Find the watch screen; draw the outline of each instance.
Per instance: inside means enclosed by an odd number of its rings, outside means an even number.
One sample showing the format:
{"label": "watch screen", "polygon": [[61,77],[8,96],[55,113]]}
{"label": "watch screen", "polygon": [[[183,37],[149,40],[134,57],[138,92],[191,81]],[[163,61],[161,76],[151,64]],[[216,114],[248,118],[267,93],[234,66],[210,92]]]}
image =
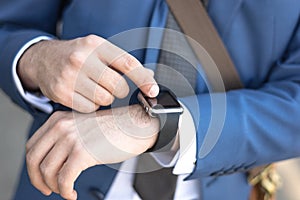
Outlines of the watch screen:
{"label": "watch screen", "polygon": [[159,95],[155,98],[147,98],[147,100],[149,104],[151,107],[155,107],[156,105],[160,105],[164,107],[165,108],[176,108],[180,107],[180,105],[174,96],[168,91],[162,90],[164,91],[160,91]]}

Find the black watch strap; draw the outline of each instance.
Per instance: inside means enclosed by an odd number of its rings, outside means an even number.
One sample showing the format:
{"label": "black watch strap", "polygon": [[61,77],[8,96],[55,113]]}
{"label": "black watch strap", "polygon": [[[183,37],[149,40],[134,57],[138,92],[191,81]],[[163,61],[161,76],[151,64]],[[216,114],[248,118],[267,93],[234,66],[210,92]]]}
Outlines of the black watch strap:
{"label": "black watch strap", "polygon": [[170,114],[166,114],[158,116],[160,121],[160,131],[158,135],[158,137],[155,144],[151,147],[153,148],[148,149],[147,152],[154,152],[154,151],[158,152],[169,151],[175,141],[178,128],[180,113],[168,113]]}

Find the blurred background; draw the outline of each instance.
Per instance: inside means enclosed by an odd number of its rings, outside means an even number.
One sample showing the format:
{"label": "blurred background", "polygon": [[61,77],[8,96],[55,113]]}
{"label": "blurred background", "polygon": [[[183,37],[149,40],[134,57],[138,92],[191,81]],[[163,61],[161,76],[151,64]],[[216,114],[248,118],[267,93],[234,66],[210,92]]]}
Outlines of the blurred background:
{"label": "blurred background", "polygon": [[[12,104],[8,98],[0,91],[0,200],[11,200],[13,191],[14,191],[22,162],[24,157],[25,143],[26,134],[31,120],[30,116],[19,108]],[[277,197],[278,200],[300,200],[300,159],[295,159],[282,162],[277,165],[278,171],[281,174],[283,185],[279,191]]]}

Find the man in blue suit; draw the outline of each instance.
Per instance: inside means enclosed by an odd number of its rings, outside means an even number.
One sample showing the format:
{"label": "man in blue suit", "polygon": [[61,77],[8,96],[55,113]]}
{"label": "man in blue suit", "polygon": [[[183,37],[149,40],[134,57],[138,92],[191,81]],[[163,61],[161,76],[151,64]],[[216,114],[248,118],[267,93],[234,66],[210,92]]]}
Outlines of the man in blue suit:
{"label": "man in blue suit", "polygon": [[[76,114],[76,119],[87,122],[84,127],[87,133],[94,128],[89,119],[97,118],[102,131],[101,135],[121,150],[113,152],[105,158],[105,144],[93,137],[96,142],[90,146],[97,149],[102,162],[89,154],[78,138],[76,127],[72,119],[73,114],[66,107],[82,112],[90,112],[112,103],[115,97],[120,98],[125,97],[129,91],[128,81],[117,72],[123,73],[138,86],[147,96],[157,96],[158,90],[152,72],[140,65],[158,61],[158,52],[143,50],[133,51],[131,56],[122,49],[116,40],[112,43],[105,41],[118,33],[141,27],[165,27],[168,13],[168,7],[164,0],[146,1],[134,0],[130,1],[76,0],[65,1],[55,0],[42,2],[35,0],[0,0],[0,86],[14,102],[32,114],[34,120],[27,145],[27,163],[28,169],[24,166],[16,193],[15,199],[59,199],[63,197],[67,199],[119,199],[132,199],[135,194],[130,183],[130,178],[115,169],[102,164],[116,163],[124,161],[143,153],[155,143],[158,130],[158,121],[149,118],[138,105],[130,106],[133,123],[149,125],[145,132],[152,137],[142,140],[122,134],[114,123],[106,123],[113,121],[112,111],[108,109],[97,111],[95,115],[83,114]],[[300,156],[300,124],[295,121],[300,115],[300,2],[296,0],[279,1],[230,0],[226,1],[210,0],[206,8],[234,62],[245,88],[226,92],[226,115],[220,137],[211,152],[205,156],[198,156],[212,116],[210,98],[222,95],[218,93],[209,94],[203,79],[199,76],[195,95],[181,98],[186,110],[193,116],[196,132],[196,161],[190,158],[192,169],[189,164],[178,170],[181,175],[189,174],[186,180],[178,179],[175,199],[247,199],[251,188],[247,181],[246,171],[256,166],[294,157]],[[130,42],[135,41],[146,46],[150,35],[140,33],[128,38]],[[127,106],[116,109],[120,116],[127,110]],[[73,190],[73,181],[85,169],[76,182]],[[199,109],[195,109],[193,101],[196,98]],[[175,165],[178,169],[181,161],[180,157]],[[95,88],[98,97],[88,88]],[[121,187],[126,187],[120,194],[116,194]],[[137,134],[134,129],[129,129],[133,134]],[[52,195],[47,198],[37,190],[47,195]],[[109,130],[113,130],[111,134],[105,135]],[[104,76],[99,80],[99,73]],[[80,67],[86,64],[83,71]],[[111,80],[117,80],[115,85]],[[93,54],[97,48],[97,55]]]}

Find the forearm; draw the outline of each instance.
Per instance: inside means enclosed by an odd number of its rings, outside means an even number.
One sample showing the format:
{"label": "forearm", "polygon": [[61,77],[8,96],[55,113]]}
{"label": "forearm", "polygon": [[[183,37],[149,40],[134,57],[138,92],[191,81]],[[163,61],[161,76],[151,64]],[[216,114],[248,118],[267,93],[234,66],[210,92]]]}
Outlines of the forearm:
{"label": "forearm", "polygon": [[[220,110],[216,111],[217,115],[213,117],[211,108],[216,105],[211,105],[210,98],[219,98],[217,94],[204,94],[198,96],[200,111],[200,116],[194,116],[194,119],[198,118],[197,124],[199,124],[197,132],[197,162],[194,177],[214,175],[221,173],[239,171],[243,171],[255,166],[293,157],[300,156],[300,148],[299,144],[300,134],[296,131],[300,129],[299,123],[295,123],[294,119],[298,119],[300,111],[299,99],[300,89],[299,84],[292,81],[281,81],[267,84],[259,90],[254,90],[246,89],[233,91],[226,94],[226,111],[224,121],[220,121],[223,127],[218,137],[216,132],[208,132],[209,125],[215,120],[219,120],[218,116],[224,115]],[[294,91],[297,95],[290,93],[290,91]],[[205,152],[208,148],[210,151]]]}
{"label": "forearm", "polygon": [[97,112],[97,120],[99,124],[103,125],[102,130],[106,130],[103,133],[108,141],[113,144],[120,150],[131,153],[137,155],[142,153],[153,146],[156,141],[159,130],[159,122],[158,118],[153,118],[148,115],[140,105],[133,105],[131,106],[101,111]]}

